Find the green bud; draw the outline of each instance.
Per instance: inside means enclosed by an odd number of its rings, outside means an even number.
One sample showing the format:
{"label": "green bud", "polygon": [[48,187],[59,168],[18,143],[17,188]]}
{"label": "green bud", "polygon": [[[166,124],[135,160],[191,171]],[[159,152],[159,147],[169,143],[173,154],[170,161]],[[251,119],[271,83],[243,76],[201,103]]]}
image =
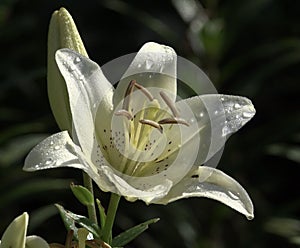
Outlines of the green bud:
{"label": "green bud", "polygon": [[54,116],[58,125],[61,130],[68,130],[71,135],[72,132],[72,120],[66,84],[61,74],[55,61],[55,52],[59,49],[64,48],[68,48],[73,50],[83,55],[88,57],[87,53],[75,24],[71,16],[66,9],[62,8],[59,10],[54,12],[51,18],[49,27],[48,38],[48,64],[47,71],[48,93],[51,108]]}
{"label": "green bud", "polygon": [[71,189],[76,198],[84,205],[86,206],[93,205],[94,203],[93,194],[86,188],[80,185],[77,185],[71,184]]}
{"label": "green bud", "polygon": [[25,248],[25,242],[29,217],[27,213],[26,212],[14,219],[14,221],[10,223],[10,224],[5,231],[1,239],[1,241],[0,248],[7,248],[12,247]]}

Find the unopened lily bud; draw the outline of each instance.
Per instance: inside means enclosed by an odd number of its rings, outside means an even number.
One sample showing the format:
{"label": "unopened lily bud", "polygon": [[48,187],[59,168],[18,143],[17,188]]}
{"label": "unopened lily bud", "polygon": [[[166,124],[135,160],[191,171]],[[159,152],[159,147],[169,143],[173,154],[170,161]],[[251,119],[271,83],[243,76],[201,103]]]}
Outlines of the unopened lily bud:
{"label": "unopened lily bud", "polygon": [[58,125],[61,130],[68,130],[71,135],[72,131],[72,120],[70,108],[69,103],[69,99],[66,87],[66,83],[59,70],[55,61],[55,52],[59,49],[64,48],[68,48],[73,50],[87,57],[88,56],[79,33],[73,20],[71,16],[66,9],[62,8],[59,10],[54,12],[51,18],[49,27],[48,38],[48,60],[47,73],[48,91],[48,95],[52,111]]}
{"label": "unopened lily bud", "polygon": [[1,241],[0,248],[14,247],[25,248],[25,242],[26,238],[27,228],[29,217],[27,213],[26,212],[14,219],[14,221],[10,223],[10,224],[5,231],[1,239]]}

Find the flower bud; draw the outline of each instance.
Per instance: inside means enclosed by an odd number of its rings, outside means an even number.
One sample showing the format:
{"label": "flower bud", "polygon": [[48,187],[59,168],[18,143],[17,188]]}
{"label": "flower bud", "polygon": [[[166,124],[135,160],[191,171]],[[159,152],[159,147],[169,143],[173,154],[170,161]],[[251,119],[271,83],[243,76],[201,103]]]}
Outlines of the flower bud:
{"label": "flower bud", "polygon": [[48,93],[51,108],[54,116],[58,125],[61,130],[68,130],[71,135],[72,131],[72,118],[69,103],[69,99],[66,87],[66,84],[59,70],[55,61],[55,52],[59,49],[64,48],[68,48],[73,50],[83,55],[88,57],[87,53],[75,24],[71,16],[66,9],[62,8],[59,10],[54,12],[51,18],[49,27],[48,38],[48,62],[47,71]]}
{"label": "flower bud", "polygon": [[25,242],[29,217],[27,213],[26,212],[14,219],[14,221],[10,223],[10,224],[5,231],[1,239],[1,241],[0,248],[11,247],[25,248]]}

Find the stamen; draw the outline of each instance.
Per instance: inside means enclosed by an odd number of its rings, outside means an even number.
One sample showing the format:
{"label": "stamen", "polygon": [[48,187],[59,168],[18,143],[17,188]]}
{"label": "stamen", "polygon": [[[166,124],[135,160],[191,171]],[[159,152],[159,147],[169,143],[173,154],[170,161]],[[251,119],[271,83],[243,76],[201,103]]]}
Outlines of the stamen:
{"label": "stamen", "polygon": [[157,128],[162,134],[163,130],[163,127],[158,123],[154,121],[146,119],[143,119],[139,120],[140,123],[152,126],[152,127]]}
{"label": "stamen", "polygon": [[179,113],[171,99],[169,98],[165,92],[161,91],[160,94],[162,98],[170,109],[175,117],[179,117]]}
{"label": "stamen", "polygon": [[183,119],[182,118],[178,118],[174,117],[176,118],[169,118],[163,119],[159,121],[158,120],[158,124],[182,124],[186,126],[189,126],[189,123]]}
{"label": "stamen", "polygon": [[155,100],[154,99],[153,95],[144,87],[136,82],[135,81],[135,86],[144,93],[147,98],[151,101]]}
{"label": "stamen", "polygon": [[117,111],[114,113],[116,116],[124,116],[128,118],[128,120],[134,119],[133,118],[132,114],[128,111],[124,109],[122,109]]}
{"label": "stamen", "polygon": [[126,90],[124,99],[123,104],[123,109],[128,110],[129,110],[130,95],[132,94],[134,87],[136,83],[136,80],[131,80]]}

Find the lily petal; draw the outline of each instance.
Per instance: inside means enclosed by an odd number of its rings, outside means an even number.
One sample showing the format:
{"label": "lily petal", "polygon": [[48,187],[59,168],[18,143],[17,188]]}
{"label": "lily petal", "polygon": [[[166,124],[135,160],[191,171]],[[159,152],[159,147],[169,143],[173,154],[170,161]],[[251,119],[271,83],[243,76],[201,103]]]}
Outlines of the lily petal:
{"label": "lily petal", "polygon": [[21,248],[25,248],[25,239],[27,231],[27,227],[29,218],[28,214],[26,212],[14,219],[14,221],[10,223],[10,224],[5,231],[1,239],[0,248],[16,247]]}
{"label": "lily petal", "polygon": [[77,152],[81,149],[75,145],[71,139],[67,131],[62,131],[64,132],[57,133],[49,137],[44,140],[31,150],[27,157],[26,157],[23,169],[26,171],[33,171],[37,170],[53,168],[62,167],[72,167],[81,169],[85,169],[78,157]]}
{"label": "lily petal", "polygon": [[34,236],[30,236],[26,237],[26,243],[25,248],[50,248],[50,247],[46,241],[40,237],[38,236],[32,235]]}
{"label": "lily petal", "polygon": [[[176,103],[177,108],[180,109],[182,104],[187,104],[194,114],[200,133],[200,147],[198,157],[195,164],[199,165],[204,163],[213,157],[216,153],[222,149],[226,141],[230,135],[237,131],[249,121],[255,114],[255,109],[251,101],[245,97],[227,95],[213,94],[208,94],[194,97],[183,100]],[[197,133],[190,132],[191,138]]]}
{"label": "lily petal", "polygon": [[145,185],[142,179],[140,183],[136,181],[131,180],[131,184],[116,174],[118,173],[112,169],[112,168],[106,165],[102,165],[98,164],[97,167],[81,152],[80,148],[73,143],[67,131],[63,131],[49,137],[33,148],[26,158],[23,170],[30,171],[62,167],[71,167],[84,170],[95,182],[103,191],[115,193],[126,197],[132,201],[139,199],[148,202],[158,197],[164,197],[172,186],[172,184],[169,180],[158,186],[154,184],[152,185]]}
{"label": "lily petal", "polygon": [[[174,102],[176,98],[177,88],[176,68],[177,60],[177,56],[173,48],[153,42],[149,42],[144,44],[137,54],[127,70],[120,81],[116,90],[114,97],[114,103],[115,105],[119,104],[124,97],[124,95],[130,81],[135,80],[144,87],[149,88],[153,87],[158,88],[167,92]],[[160,98],[159,95],[154,95],[155,98]]]}
{"label": "lily petal", "polygon": [[204,166],[201,166],[191,171],[181,182],[180,182],[172,188],[166,197],[153,203],[166,204],[175,201],[179,199],[193,197],[204,197],[216,200],[221,202],[239,212],[243,214],[249,219],[254,219],[254,214],[253,205],[251,200],[249,196],[243,187],[236,181],[221,171],[213,168]]}
{"label": "lily petal", "polygon": [[[113,87],[107,80],[103,74],[100,67],[96,63],[85,57],[69,49],[62,49],[56,52],[56,61],[61,72],[66,82],[70,101],[70,106],[73,120],[74,130],[72,137],[74,141],[79,143],[84,153],[87,155],[91,154],[94,146],[95,146],[94,133],[95,128],[94,125],[95,118],[98,106],[101,102],[108,102],[103,106],[108,106],[110,105],[109,101],[110,97],[113,93]],[[108,109],[103,108],[102,113],[104,117]]]}
{"label": "lily petal", "polygon": [[[128,201],[134,201],[138,199],[142,200],[147,204],[156,199],[164,197],[169,191],[172,186],[172,182],[170,180],[166,180],[160,184],[154,183],[148,183],[142,178],[138,178],[132,177],[124,178],[124,175],[119,173],[108,166],[102,166],[98,169],[98,173],[95,173],[91,170],[85,170],[89,175],[102,190],[116,193],[116,194],[124,196]],[[110,182],[108,190],[103,189],[103,182]]]}

